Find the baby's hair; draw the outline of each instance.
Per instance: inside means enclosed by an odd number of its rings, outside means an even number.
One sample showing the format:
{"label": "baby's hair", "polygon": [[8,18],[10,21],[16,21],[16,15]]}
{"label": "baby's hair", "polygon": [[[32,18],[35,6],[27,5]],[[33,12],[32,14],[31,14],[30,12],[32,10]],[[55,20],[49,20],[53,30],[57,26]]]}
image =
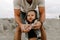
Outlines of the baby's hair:
{"label": "baby's hair", "polygon": [[35,14],[35,18],[32,22],[33,24],[35,20],[38,19],[37,16],[37,11],[35,10],[30,10],[26,13],[25,20],[29,23],[27,24],[31,23],[27,20],[27,14],[30,12],[34,12]]}
{"label": "baby's hair", "polygon": [[26,18],[27,20],[27,14],[32,11],[33,12],[35,13],[35,19],[39,19],[37,17],[37,11],[35,10],[29,10],[26,14],[25,20]]}

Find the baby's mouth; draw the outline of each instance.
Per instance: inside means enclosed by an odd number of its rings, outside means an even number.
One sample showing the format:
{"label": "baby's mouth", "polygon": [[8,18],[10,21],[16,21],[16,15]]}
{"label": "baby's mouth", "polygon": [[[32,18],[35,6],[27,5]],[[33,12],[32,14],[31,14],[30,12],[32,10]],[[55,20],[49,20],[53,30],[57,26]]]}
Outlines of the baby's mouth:
{"label": "baby's mouth", "polygon": [[29,19],[32,20],[32,18]]}

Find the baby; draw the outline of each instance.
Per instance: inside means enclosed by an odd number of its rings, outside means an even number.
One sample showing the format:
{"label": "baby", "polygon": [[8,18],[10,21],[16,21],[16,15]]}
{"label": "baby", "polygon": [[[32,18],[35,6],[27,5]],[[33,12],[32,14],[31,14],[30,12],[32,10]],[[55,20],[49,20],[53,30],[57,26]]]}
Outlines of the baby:
{"label": "baby", "polygon": [[[27,12],[29,13],[26,14],[25,21],[26,25],[25,23],[24,27],[22,27],[22,30],[28,30],[27,34],[28,32],[28,38],[34,38],[32,37],[36,38],[39,37],[40,33],[38,29],[36,29],[38,30],[34,29],[37,24],[38,26],[37,22],[40,24],[40,22],[38,22],[37,13],[35,10],[31,10]],[[27,27],[27,25],[28,25],[28,26]],[[39,26],[40,26],[41,25],[39,25]]]}
{"label": "baby", "polygon": [[[21,29],[25,30],[29,30],[34,29],[34,27],[38,20],[37,15],[37,11],[33,10],[32,10],[28,11],[28,13],[26,14],[25,21],[26,25],[24,25],[24,27]],[[25,26],[27,25],[28,25],[30,26]]]}

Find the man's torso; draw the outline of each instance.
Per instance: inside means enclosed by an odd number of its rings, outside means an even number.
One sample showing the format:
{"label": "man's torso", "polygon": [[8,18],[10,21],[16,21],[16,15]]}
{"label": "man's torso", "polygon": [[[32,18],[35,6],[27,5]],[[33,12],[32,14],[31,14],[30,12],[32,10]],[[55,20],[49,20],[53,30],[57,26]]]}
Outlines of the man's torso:
{"label": "man's torso", "polygon": [[25,0],[21,0],[20,3],[21,9],[20,7],[21,11],[26,12],[30,10],[35,10],[35,9],[37,6],[37,0],[32,0],[32,4],[31,5]]}

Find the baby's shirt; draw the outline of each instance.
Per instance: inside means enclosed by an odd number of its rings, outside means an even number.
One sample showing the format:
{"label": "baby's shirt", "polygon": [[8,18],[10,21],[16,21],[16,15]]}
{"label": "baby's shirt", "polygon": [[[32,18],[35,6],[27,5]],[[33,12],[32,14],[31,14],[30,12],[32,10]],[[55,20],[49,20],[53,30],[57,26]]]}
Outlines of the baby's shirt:
{"label": "baby's shirt", "polygon": [[[29,24],[30,25],[29,29],[33,29],[34,27],[34,26],[38,20],[35,20],[34,23]],[[27,25],[29,23],[26,21],[25,21]]]}

